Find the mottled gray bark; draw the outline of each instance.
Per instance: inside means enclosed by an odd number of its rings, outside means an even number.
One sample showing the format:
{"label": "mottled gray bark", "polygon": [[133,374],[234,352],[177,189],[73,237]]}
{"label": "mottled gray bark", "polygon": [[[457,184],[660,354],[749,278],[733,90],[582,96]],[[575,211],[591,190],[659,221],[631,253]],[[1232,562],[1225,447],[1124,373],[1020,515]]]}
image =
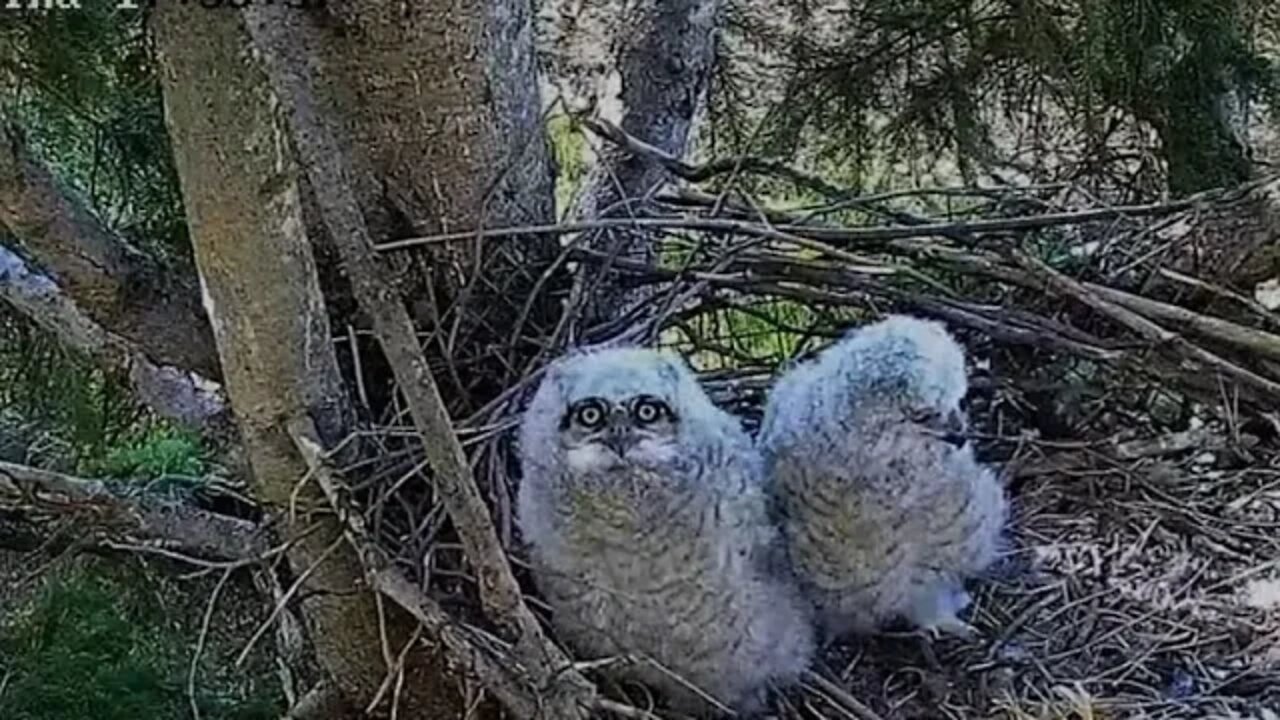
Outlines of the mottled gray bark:
{"label": "mottled gray bark", "polygon": [[[601,115],[629,133],[677,158],[685,155],[692,124],[705,95],[714,62],[717,31],[722,9],[720,0],[647,0],[628,5],[616,20],[611,39],[612,69],[600,76],[598,106]],[[626,201],[650,196],[669,180],[669,174],[657,163],[606,143],[590,173],[573,214],[576,218],[626,217],[636,210]],[[620,285],[620,276],[613,273],[598,274],[592,269],[593,278],[581,273],[577,281],[594,287],[587,325],[618,317],[625,308],[640,299],[639,290],[630,290]],[[601,232],[587,241],[595,249],[616,253],[622,258],[652,262],[656,255],[651,233],[617,229]]]}
{"label": "mottled gray bark", "polygon": [[202,308],[198,285],[194,277],[184,277],[166,271],[108,229],[27,147],[17,127],[0,122],[0,224],[6,225],[45,272],[52,277],[83,314],[109,332],[130,341],[156,363],[177,367],[216,380],[220,375],[214,341]]}
{"label": "mottled gray bark", "polygon": [[[195,253],[230,397],[254,474],[257,499],[289,520],[282,529],[283,539],[295,541],[288,558],[296,573],[310,572],[299,595],[317,657],[347,698],[360,708],[374,697],[387,674],[378,607],[365,586],[359,559],[342,539],[341,524],[329,511],[312,516],[308,509],[327,506],[311,484],[293,494],[308,470],[284,428],[294,419],[307,416],[318,427],[325,445],[333,446],[353,428],[351,409],[342,385],[304,213],[292,142],[238,12],[197,12],[162,3],[155,16],[166,110]],[[410,652],[400,709],[403,717],[459,717],[463,706],[454,677],[444,671],[436,653]],[[391,613],[386,619],[395,654],[411,633],[401,617]]]}
{"label": "mottled gray bark", "polygon": [[87,354],[107,369],[120,372],[127,378],[138,400],[161,416],[196,429],[213,438],[224,439],[231,432],[229,410],[219,388],[208,380],[182,368],[157,364],[132,341],[108,331],[83,312],[54,281],[31,268],[22,257],[0,244],[0,297],[23,315],[55,336],[65,346]]}

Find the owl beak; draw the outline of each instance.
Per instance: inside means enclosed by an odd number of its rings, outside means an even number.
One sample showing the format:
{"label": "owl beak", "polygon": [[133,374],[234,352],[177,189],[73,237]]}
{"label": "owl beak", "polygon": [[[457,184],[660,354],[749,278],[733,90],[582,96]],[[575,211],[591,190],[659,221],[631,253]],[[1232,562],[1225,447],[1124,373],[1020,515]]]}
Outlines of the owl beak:
{"label": "owl beak", "polygon": [[603,439],[603,443],[612,450],[620,457],[624,457],[629,450],[636,445],[636,439],[631,433],[615,428],[610,431]]}

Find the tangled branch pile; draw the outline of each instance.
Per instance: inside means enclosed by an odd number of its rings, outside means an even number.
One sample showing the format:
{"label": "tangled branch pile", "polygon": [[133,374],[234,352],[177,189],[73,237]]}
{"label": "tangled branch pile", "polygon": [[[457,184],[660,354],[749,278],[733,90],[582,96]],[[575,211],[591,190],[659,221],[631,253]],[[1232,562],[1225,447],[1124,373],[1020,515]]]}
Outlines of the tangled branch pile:
{"label": "tangled branch pile", "polygon": [[[516,357],[519,347],[539,348],[528,367],[507,367],[515,379],[499,397],[454,423],[505,550],[517,569],[524,568],[510,501],[518,478],[511,433],[542,364],[575,343],[628,342],[672,345],[686,352],[717,400],[752,426],[776,368],[853,326],[885,312],[906,312],[943,319],[965,341],[974,362],[974,437],[986,458],[1003,465],[1016,512],[1016,550],[1000,574],[980,587],[975,622],[986,634],[972,643],[929,644],[895,634],[829,649],[802,691],[779,700],[784,717],[978,717],[1001,711],[1012,717],[1241,717],[1280,702],[1280,567],[1280,414],[1280,316],[1247,291],[1280,270],[1280,179],[1168,203],[1126,207],[1101,206],[1082,189],[1064,184],[1019,188],[955,188],[855,197],[796,172],[751,157],[689,167],[604,126],[599,130],[658,160],[689,183],[682,189],[630,202],[610,220],[418,238],[379,247],[384,254],[415,245],[486,241],[533,232],[562,236],[560,266],[582,268],[584,277],[625,281],[642,300],[623,316],[585,327],[592,283],[558,292],[568,311],[553,332],[535,337],[516,326],[507,347],[485,349],[491,356]],[[340,469],[359,508],[361,537],[416,587],[397,591],[433,598],[471,657],[502,666],[510,649],[483,629],[477,580],[404,408],[358,439],[374,447],[376,460]],[[775,174],[824,199],[785,211],[766,208],[742,190],[708,192],[695,185],[743,173]],[[660,248],[654,265],[601,252],[599,238],[615,231],[642,232]],[[436,376],[465,374],[487,358],[455,356]],[[638,716],[648,700],[633,693],[623,704],[603,700],[604,707]],[[518,571],[533,605],[532,584]]]}

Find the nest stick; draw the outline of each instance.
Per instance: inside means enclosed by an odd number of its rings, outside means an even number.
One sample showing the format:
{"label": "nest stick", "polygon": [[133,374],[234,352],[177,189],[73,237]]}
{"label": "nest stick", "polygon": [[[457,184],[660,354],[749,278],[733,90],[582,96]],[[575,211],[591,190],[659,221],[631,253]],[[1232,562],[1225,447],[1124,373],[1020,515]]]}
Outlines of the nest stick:
{"label": "nest stick", "polygon": [[[340,490],[341,482],[328,460],[310,420],[303,418],[289,423],[289,433],[321,491],[343,519],[344,535],[359,557],[370,586],[399,606],[422,624],[433,638],[438,638],[454,660],[474,674],[516,717],[529,719],[541,717],[542,701],[536,689],[542,686],[535,678],[530,678],[521,663],[497,650],[492,643],[477,643],[471,637],[471,632],[451,617],[439,603],[419,590],[412,582],[390,564],[370,534],[361,515],[351,507]],[[590,695],[573,699],[587,708],[593,699]],[[578,675],[571,669],[565,669],[564,675]],[[590,685],[578,686],[590,691]]]}

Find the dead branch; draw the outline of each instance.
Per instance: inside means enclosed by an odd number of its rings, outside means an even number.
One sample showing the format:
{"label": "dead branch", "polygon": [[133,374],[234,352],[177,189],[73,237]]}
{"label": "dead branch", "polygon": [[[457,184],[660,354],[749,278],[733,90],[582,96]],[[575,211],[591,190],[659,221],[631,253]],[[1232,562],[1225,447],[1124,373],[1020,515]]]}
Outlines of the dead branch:
{"label": "dead branch", "polygon": [[1195,288],[1239,304],[1267,322],[1271,327],[1280,329],[1280,315],[1264,306],[1252,298],[1203,280],[1183,274],[1168,268],[1159,268],[1160,277]]}
{"label": "dead branch", "polygon": [[161,551],[174,551],[201,558],[245,564],[258,561],[270,552],[269,536],[263,527],[247,521],[216,514],[190,505],[137,492],[129,493],[107,481],[87,479],[0,461],[0,500],[27,513],[49,513],[74,517],[78,532],[94,536],[101,545],[116,543]]}
{"label": "dead branch", "polygon": [[0,296],[25,316],[54,335],[66,346],[85,353],[94,358],[104,367],[124,373],[128,378],[139,400],[159,415],[196,429],[214,438],[224,438],[230,434],[230,412],[225,399],[216,385],[194,373],[171,366],[156,364],[132,341],[111,332],[83,313],[53,280],[32,270],[21,257],[0,245]]}
{"label": "dead branch", "polygon": [[1209,450],[1224,447],[1226,439],[1208,428],[1201,428],[1182,432],[1167,434],[1153,438],[1136,440],[1116,444],[1111,451],[1116,458],[1123,461],[1129,461],[1142,458],[1157,457],[1192,450]]}
{"label": "dead branch", "polygon": [[1084,304],[1155,345],[1158,350],[1175,353],[1180,357],[1194,361],[1235,380],[1245,386],[1265,394],[1275,402],[1280,402],[1280,383],[1272,381],[1226,360],[1188,341],[1180,335],[1164,328],[1143,316],[1099,295],[1087,287],[1051,268],[1041,261],[1020,250],[1015,250],[1010,253],[1015,263],[1039,278],[1048,290],[1068,296]]}
{"label": "dead branch", "polygon": [[1006,218],[869,227],[841,227],[789,224],[766,226],[751,221],[690,216],[611,218],[569,223],[474,229],[469,231],[444,233],[379,243],[375,248],[380,252],[390,252],[411,248],[469,241],[502,239],[530,235],[567,235],[606,229],[659,230],[692,230],[738,234],[769,239],[794,241],[797,237],[848,245],[880,245],[893,240],[1004,232],[1018,232],[1128,217],[1168,214],[1188,208],[1190,201],[1170,202],[1075,211]]}
{"label": "dead branch", "polygon": [[1100,297],[1144,316],[1173,327],[1275,360],[1280,360],[1280,336],[1195,312],[1178,306],[1092,283],[1081,283],[1082,287],[1086,288]]}

